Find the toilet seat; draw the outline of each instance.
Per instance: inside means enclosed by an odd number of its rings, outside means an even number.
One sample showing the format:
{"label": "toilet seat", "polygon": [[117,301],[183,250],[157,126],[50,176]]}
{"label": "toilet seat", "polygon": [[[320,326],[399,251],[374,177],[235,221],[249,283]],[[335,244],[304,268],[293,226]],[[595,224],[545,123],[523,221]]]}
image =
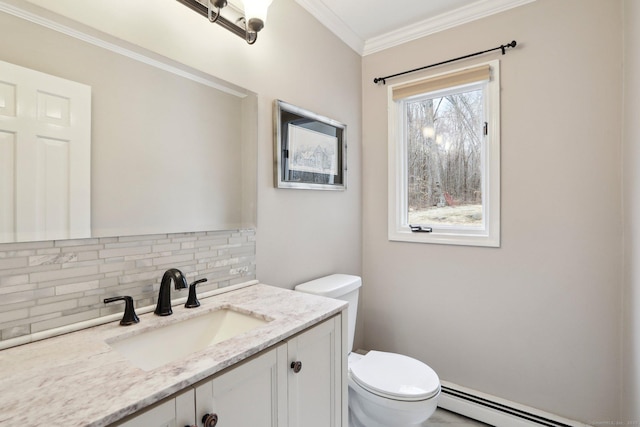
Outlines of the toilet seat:
{"label": "toilet seat", "polygon": [[372,393],[385,398],[403,401],[418,401],[430,399],[440,393],[440,382],[436,373],[427,365],[413,358],[399,354],[376,351],[370,351],[349,367],[352,378],[360,387]]}

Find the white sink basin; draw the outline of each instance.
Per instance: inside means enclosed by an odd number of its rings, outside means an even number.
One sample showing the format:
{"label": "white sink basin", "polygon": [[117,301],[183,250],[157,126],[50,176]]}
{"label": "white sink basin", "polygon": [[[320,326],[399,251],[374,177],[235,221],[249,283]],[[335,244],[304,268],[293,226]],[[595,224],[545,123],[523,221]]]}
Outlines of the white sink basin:
{"label": "white sink basin", "polygon": [[188,356],[209,346],[236,336],[266,324],[270,321],[250,314],[246,314],[229,308],[223,308],[212,312],[173,323],[120,339],[116,339],[106,342],[113,348],[139,368],[148,371]]}

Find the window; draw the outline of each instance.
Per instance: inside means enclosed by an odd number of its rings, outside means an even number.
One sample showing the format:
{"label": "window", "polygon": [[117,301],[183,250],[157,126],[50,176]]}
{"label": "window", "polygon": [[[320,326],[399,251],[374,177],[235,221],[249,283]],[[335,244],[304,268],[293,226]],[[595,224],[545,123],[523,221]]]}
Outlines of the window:
{"label": "window", "polygon": [[500,180],[499,61],[489,63],[389,87],[389,240],[496,247],[500,246]]}

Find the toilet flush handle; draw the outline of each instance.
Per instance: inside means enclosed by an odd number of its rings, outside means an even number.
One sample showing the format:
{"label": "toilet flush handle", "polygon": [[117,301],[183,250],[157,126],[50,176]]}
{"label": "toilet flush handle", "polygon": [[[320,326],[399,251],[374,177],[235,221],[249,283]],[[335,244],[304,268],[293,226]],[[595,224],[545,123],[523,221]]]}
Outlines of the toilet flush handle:
{"label": "toilet flush handle", "polygon": [[300,361],[293,361],[290,366],[294,373],[298,373],[301,371],[302,367],[302,362]]}

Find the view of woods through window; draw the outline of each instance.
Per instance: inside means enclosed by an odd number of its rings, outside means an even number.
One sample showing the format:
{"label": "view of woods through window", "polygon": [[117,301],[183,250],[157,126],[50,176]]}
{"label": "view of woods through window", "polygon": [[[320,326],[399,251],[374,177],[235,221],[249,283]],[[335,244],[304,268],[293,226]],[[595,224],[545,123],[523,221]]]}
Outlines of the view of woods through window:
{"label": "view of woods through window", "polygon": [[466,226],[481,226],[483,221],[482,190],[482,147],[484,136],[483,89],[468,89],[437,97],[423,97],[406,101],[405,106],[406,118],[407,158],[408,224]]}

